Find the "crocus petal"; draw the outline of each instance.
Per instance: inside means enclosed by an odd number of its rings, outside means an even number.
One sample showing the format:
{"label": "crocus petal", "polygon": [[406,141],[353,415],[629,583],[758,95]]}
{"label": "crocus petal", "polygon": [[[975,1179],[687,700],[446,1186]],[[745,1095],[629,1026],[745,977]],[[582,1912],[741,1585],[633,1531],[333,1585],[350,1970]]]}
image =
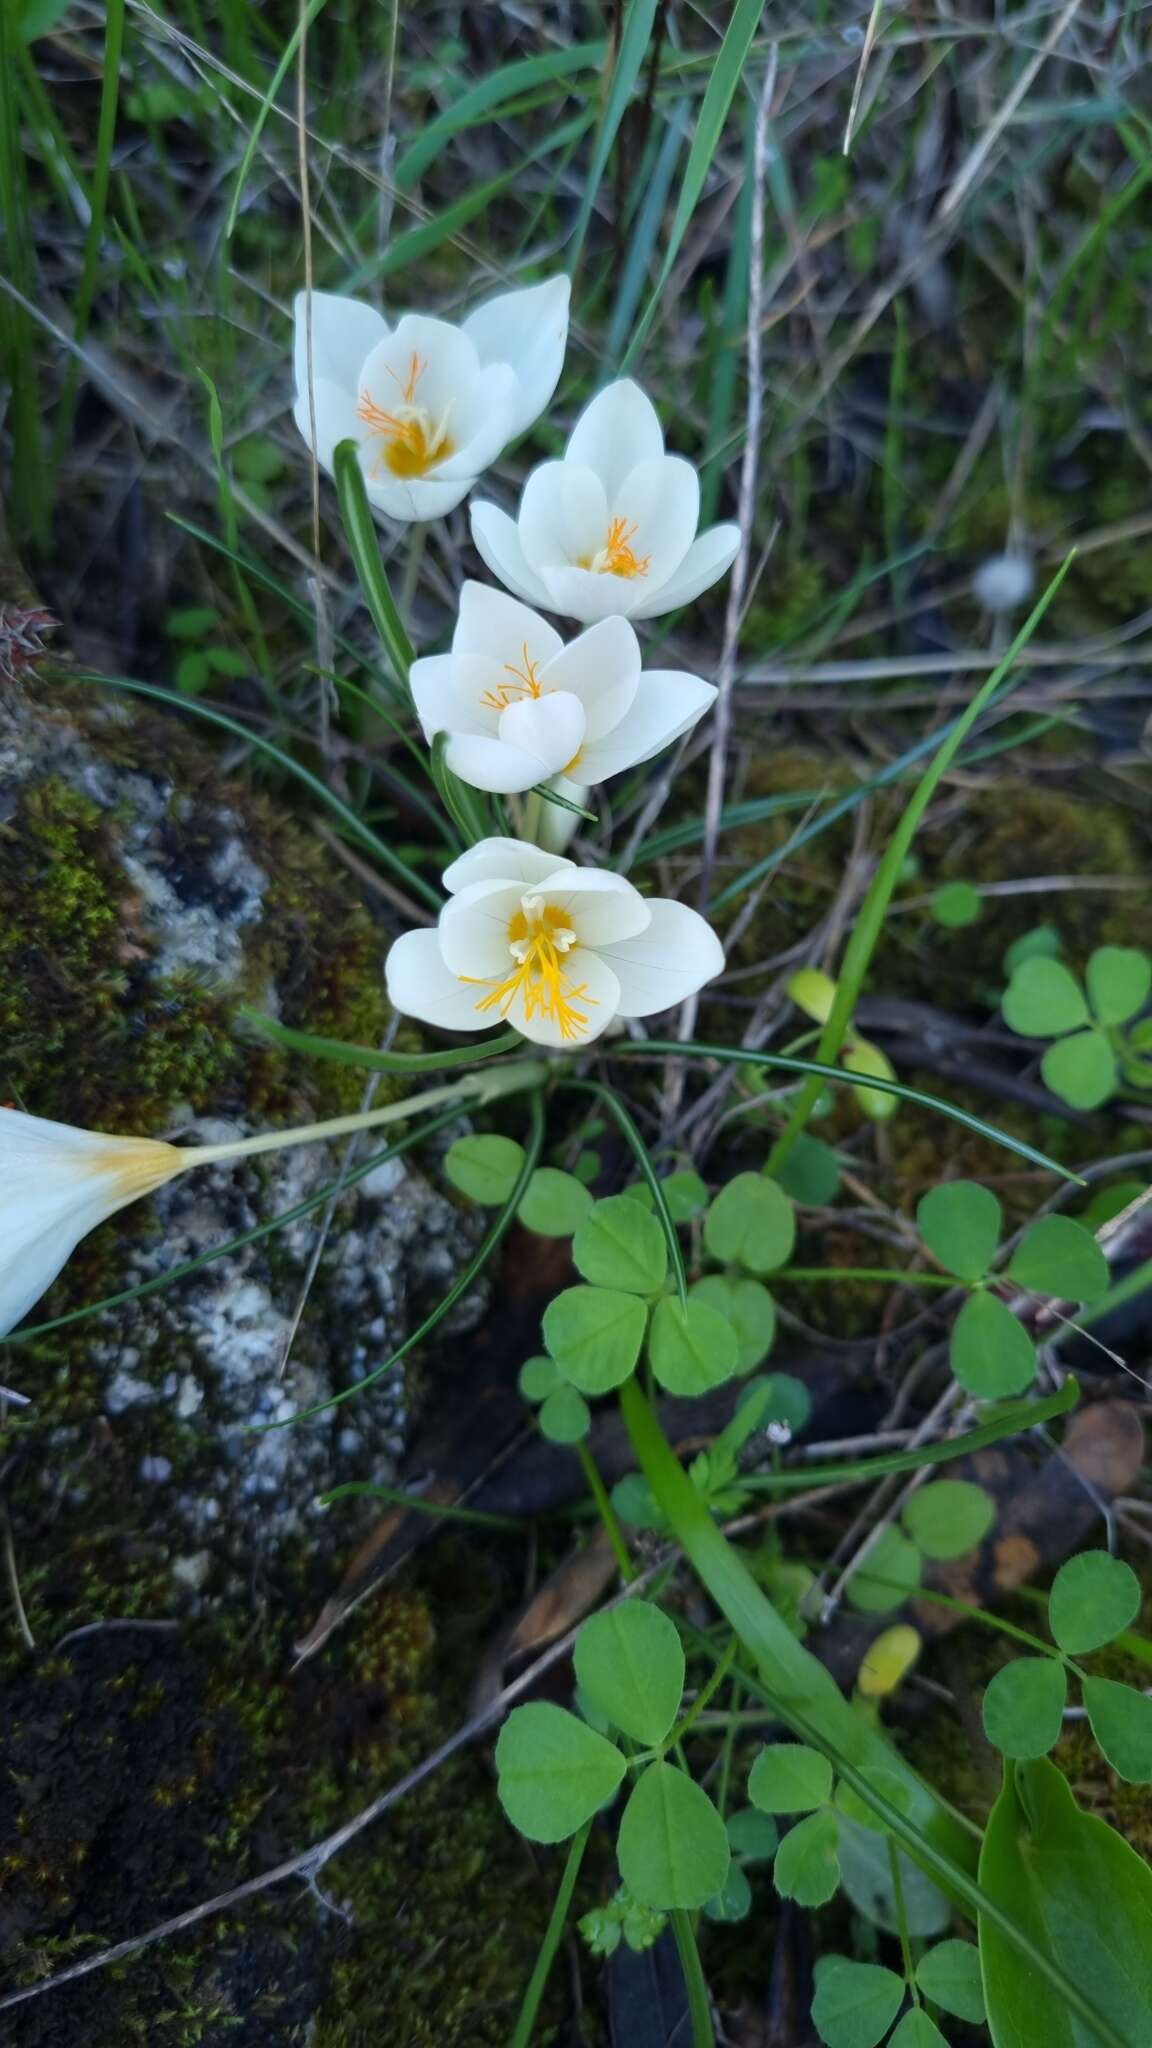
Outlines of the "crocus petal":
{"label": "crocus petal", "polygon": [[586,726],[584,711],[579,699],[567,691],[555,690],[541,696],[514,702],[505,709],[500,718],[499,735],[501,741],[539,760],[540,771],[533,780],[542,782],[562,770],[578,752],[584,737]]}
{"label": "crocus petal", "polygon": [[691,908],[669,899],[652,899],[646,903],[651,916],[649,926],[638,936],[598,949],[614,971],[620,987],[619,1014],[624,1017],[641,1017],[660,1012],[682,1001],[722,971],[725,959],[719,939],[706,920]]}
{"label": "crocus petal", "polygon": [[569,872],[555,874],[540,885],[539,893],[546,902],[568,914],[579,945],[601,950],[613,943],[627,939],[645,931],[649,922],[649,903],[625,877],[603,870],[572,868]]}
{"label": "crocus petal", "polygon": [[470,507],[471,528],[474,545],[488,568],[510,590],[533,605],[542,604],[551,609],[552,601],[547,584],[528,564],[524,556],[516,523],[505,513],[488,501],[474,501]]}
{"label": "crocus petal", "polygon": [[[500,664],[520,661],[526,649],[528,659],[542,669],[562,653],[564,645],[560,635],[536,611],[504,593],[474,580],[466,580],[461,589],[457,622],[452,642],[454,652],[485,656]],[[569,683],[557,681],[553,687],[570,688]]]}
{"label": "crocus petal", "polygon": [[592,469],[566,460],[542,464],[529,475],[524,487],[518,519],[518,530],[525,561],[546,577],[550,565],[590,560],[604,546],[608,531],[608,502],[603,485]]}
{"label": "crocus petal", "polygon": [[595,624],[559,652],[540,677],[545,689],[571,692],[579,698],[585,710],[585,745],[611,730],[624,717],[635,698],[641,675],[641,652],[635,633],[625,618],[615,614]]}
{"label": "crocus petal", "polygon": [[350,391],[328,380],[317,378],[310,398],[306,388],[299,391],[294,404],[294,420],[308,448],[313,446],[313,412],[315,427],[315,455],[322,468],[332,472],[334,449],[343,440],[349,439],[362,444],[365,433],[364,424],[357,413],[355,400]]}
{"label": "crocus petal", "polygon": [[371,443],[362,443],[360,451],[360,464],[365,476],[366,493],[371,504],[392,520],[403,522],[424,522],[444,516],[458,505],[467,494],[471,483],[470,477],[447,483],[438,481],[434,470],[427,478],[402,479],[393,476],[382,466],[374,467],[374,453]]}
{"label": "crocus petal", "polygon": [[639,578],[623,578],[610,573],[599,573],[583,568],[548,564],[541,569],[541,576],[546,588],[545,602],[551,610],[586,624],[597,622],[612,616],[638,616],[646,584]]}
{"label": "crocus petal", "polygon": [[[364,302],[345,296],[313,291],[311,295],[311,370],[313,382],[324,379],[356,395],[360,373],[369,354],[390,332],[382,315]],[[307,293],[299,292],[294,298],[294,367],[297,393],[306,393],[308,382],[308,358]]]}
{"label": "crocus petal", "polygon": [[452,773],[473,788],[495,794],[520,794],[532,789],[543,779],[541,759],[506,743],[494,735],[460,731],[450,735],[445,751],[445,761]]}
{"label": "crocus petal", "polygon": [[535,887],[545,878],[572,867],[573,863],[560,859],[527,842],[495,835],[475,844],[444,871],[442,878],[445,889],[453,895],[476,882],[491,880],[516,881],[523,887]]}
{"label": "crocus petal", "polygon": [[681,458],[668,456],[638,465],[626,476],[611,504],[612,518],[624,518],[633,554],[648,564],[646,576],[636,579],[647,586],[663,585],[680,567],[695,537],[699,518],[699,480],[693,465]]}
{"label": "crocus petal", "polygon": [[634,618],[654,617],[689,602],[722,576],[732,564],[739,549],[740,533],[736,524],[722,524],[708,530],[694,541],[679,566],[662,586],[642,594],[630,614]]}
{"label": "crocus petal", "polygon": [[395,329],[374,347],[363,362],[357,398],[363,389],[386,413],[406,402],[417,405],[437,419],[448,411],[450,431],[453,424],[452,409],[479,376],[480,366],[474,343],[451,323],[425,315],[406,312]]}
{"label": "crocus petal", "polygon": [[[190,1161],[178,1148],[165,1143],[83,1130],[7,1109],[0,1112],[0,1336],[13,1327],[45,1292],[80,1239],[104,1219],[179,1173]],[[555,867],[555,855],[546,857]]]}
{"label": "crocus petal", "polygon": [[648,671],[642,674],[634,703],[621,721],[599,741],[586,741],[578,759],[577,773],[596,784],[651,758],[691,729],[715,701],[717,688],[697,676],[672,671]]}
{"label": "crocus petal", "polygon": [[454,682],[454,662],[451,654],[418,658],[413,662],[409,674],[409,686],[425,739],[429,744],[438,732],[451,730],[456,720],[457,704]]}
{"label": "crocus petal", "polygon": [[608,1029],[617,1013],[618,983],[613,971],[596,952],[576,947],[565,957],[567,1028],[563,1019],[530,1003],[522,988],[517,990],[499,1020],[513,1026],[528,1039],[546,1046],[578,1052]]}
{"label": "crocus petal", "polygon": [[471,884],[452,897],[442,910],[437,934],[442,958],[452,974],[477,979],[505,978],[515,965],[510,951],[509,926],[521,909],[524,887],[519,881],[491,880]]}
{"label": "crocus petal", "polygon": [[565,461],[585,465],[597,472],[609,500],[614,500],[625,477],[641,463],[661,458],[664,452],[663,433],[654,406],[640,387],[628,378],[611,384],[591,401],[576,423],[565,452]]}
{"label": "crocus petal", "polygon": [[478,306],[463,322],[463,329],[476,346],[481,363],[508,362],[516,373],[518,389],[513,409],[510,437],[522,434],[545,409],[558,384],[568,336],[570,279],[563,274],[538,285],[501,294]]}
{"label": "crocus petal", "polygon": [[497,1016],[477,1014],[476,1001],[479,992],[461,983],[444,964],[436,931],[418,930],[401,935],[393,944],[384,963],[388,998],[397,1012],[430,1024],[457,1031],[485,1031],[501,1021]]}
{"label": "crocus petal", "polygon": [[489,466],[511,436],[512,409],[516,394],[515,374],[508,365],[496,364],[477,371],[475,378],[452,403],[448,414],[449,428],[454,445],[453,452],[435,465],[432,475],[446,481],[466,476],[471,483]]}

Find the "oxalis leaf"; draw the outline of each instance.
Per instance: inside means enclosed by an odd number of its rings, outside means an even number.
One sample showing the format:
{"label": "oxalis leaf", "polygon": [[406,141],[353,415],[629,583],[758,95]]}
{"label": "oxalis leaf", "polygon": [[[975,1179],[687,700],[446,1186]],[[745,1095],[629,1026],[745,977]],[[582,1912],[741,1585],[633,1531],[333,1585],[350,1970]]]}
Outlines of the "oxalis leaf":
{"label": "oxalis leaf", "polygon": [[704,1235],[707,1249],[719,1263],[740,1265],[753,1274],[766,1274],[783,1265],[792,1253],[796,1231],[794,1207],[780,1185],[761,1174],[748,1172],[737,1175],[719,1192],[705,1216]]}
{"label": "oxalis leaf", "polygon": [[1049,1596],[1049,1624],[1054,1639],[1063,1651],[1075,1656],[1101,1647],[1115,1638],[1137,1617],[1141,1603],[1141,1587],[1131,1568],[1105,1551],[1084,1551],[1068,1560],[1058,1571]]}
{"label": "oxalis leaf", "polygon": [[959,1384],[982,1400],[1022,1392],[1035,1376],[1035,1349],[1026,1330],[1003,1301],[987,1291],[972,1294],[962,1308],[953,1327],[950,1350],[950,1365]]}
{"label": "oxalis leaf", "polygon": [[635,1740],[650,1746],[660,1743],[672,1727],[684,1688],[685,1658],[676,1626],[660,1609],[647,1602],[633,1600],[586,1621],[577,1636],[574,1658],[577,1679],[584,1692],[605,1718]]}
{"label": "oxalis leaf", "polygon": [[625,1774],[625,1760],[615,1746],[567,1711],[548,1703],[534,1703],[514,1709],[501,1731],[496,1750],[499,1798],[512,1824],[531,1840],[547,1844],[569,1838],[612,1797]]}
{"label": "oxalis leaf", "polygon": [[654,1307],[649,1338],[649,1355],[655,1377],[668,1392],[682,1397],[700,1394],[727,1381],[739,1370],[739,1347],[736,1332],[722,1314],[694,1296],[684,1307],[670,1296],[664,1296]]}
{"label": "oxalis leaf", "polygon": [[1009,1759],[1028,1759],[1042,1757],[1053,1747],[1061,1732],[1067,1685],[1063,1664],[1053,1657],[1018,1658],[995,1675],[986,1689],[982,1707],[983,1726],[989,1741]]}
{"label": "oxalis leaf", "polygon": [[[1152,2039],[1152,1870],[1104,1821],[1081,1812],[1063,1775],[1047,1761],[1006,1767],[1003,1788],[987,1824],[979,1871],[981,1890],[1019,1925],[1033,1943],[1071,1979],[1107,2027],[1106,2040],[1133,2048]],[[995,2047],[1100,2048],[1100,2037],[1037,1972],[1022,1965],[1019,1953],[989,1918],[980,1918],[980,1946],[989,2026]]]}
{"label": "oxalis leaf", "polygon": [[573,1261],[584,1278],[597,1286],[650,1296],[662,1287],[667,1269],[667,1250],[663,1232],[656,1218],[625,1194],[597,1201],[576,1230],[573,1245]]}
{"label": "oxalis leaf", "polygon": [[905,1996],[905,1979],[886,1967],[856,1962],[837,1954],[822,1958],[816,1968],[816,1988],[811,2010],[812,2021],[825,2048],[875,2048],[888,2032]]}
{"label": "oxalis leaf", "polygon": [[662,1761],[649,1764],[634,1788],[621,1820],[617,1848],[620,1875],[631,1894],[643,1904],[660,1910],[700,1908],[722,1891],[728,1874],[730,1849],[723,1821],[708,1795],[684,1772]]}
{"label": "oxalis leaf", "polygon": [[640,1353],[647,1322],[647,1306],[637,1295],[590,1286],[567,1288],[550,1303],[543,1318],[543,1334],[548,1350],[564,1377],[584,1395],[600,1395],[623,1383],[633,1370]]}

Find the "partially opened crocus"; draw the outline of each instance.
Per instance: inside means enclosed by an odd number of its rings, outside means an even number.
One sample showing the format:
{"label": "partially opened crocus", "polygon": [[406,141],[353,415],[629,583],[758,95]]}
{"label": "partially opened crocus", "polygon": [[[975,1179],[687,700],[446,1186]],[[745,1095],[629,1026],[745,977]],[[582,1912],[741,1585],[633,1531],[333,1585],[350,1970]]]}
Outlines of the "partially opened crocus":
{"label": "partially opened crocus", "polygon": [[579,787],[599,783],[655,755],[691,728],[715,699],[716,687],[693,675],[664,670],[642,672],[640,647],[632,627],[622,616],[600,620],[566,646],[558,633],[533,610],[504,593],[473,581],[464,583],[451,653],[417,660],[409,673],[412,693],[426,739],[447,732],[446,763],[453,772],[473,787],[496,793],[520,793],[562,774]]}
{"label": "partially opened crocus", "polygon": [[310,1124],[209,1145],[177,1146],[166,1141],[97,1132],[0,1107],[0,1338],[11,1331],[52,1283],[81,1239],[109,1216],[189,1169],[350,1134],[410,1117],[415,1111],[459,1096],[483,1100],[531,1083],[532,1062],[501,1062],[497,1072],[473,1075],[378,1108]]}
{"label": "partially opened crocus", "polygon": [[687,603],[723,575],[738,553],[739,529],[733,524],[718,525],[699,535],[699,480],[691,462],[665,453],[663,433],[653,404],[634,382],[622,379],[595,397],[579,417],[561,460],[543,463],[528,476],[515,521],[486,500],[471,506],[472,537],[487,566],[513,593],[530,603],[587,623],[617,614],[646,619]]}
{"label": "partially opened crocus", "polygon": [[331,472],[335,448],[346,439],[357,443],[369,501],[387,516],[400,521],[428,520],[451,511],[506,443],[527,429],[548,404],[559,378],[567,340],[570,281],[562,276],[485,301],[459,324],[419,313],[405,313],[393,327],[372,307],[356,299],[319,292],[297,294],[294,310],[295,421],[322,466]]}
{"label": "partially opened crocus", "polygon": [[673,900],[644,898],[622,875],[582,867],[523,841],[493,836],[476,844],[443,873],[449,897],[435,929],[406,933],[393,944],[386,961],[387,993],[398,1012],[457,1031],[479,1031],[507,1023],[538,1044],[578,1051],[602,1035],[616,1019],[641,1017],[666,1010],[721,972],[725,959],[717,935],[697,912]]}

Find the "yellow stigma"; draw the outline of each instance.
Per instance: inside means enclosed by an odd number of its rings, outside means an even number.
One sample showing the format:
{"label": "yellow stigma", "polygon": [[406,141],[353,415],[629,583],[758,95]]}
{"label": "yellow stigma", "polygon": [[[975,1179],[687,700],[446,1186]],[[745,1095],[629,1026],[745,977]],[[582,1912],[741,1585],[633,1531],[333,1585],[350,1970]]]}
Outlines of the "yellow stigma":
{"label": "yellow stigma", "polygon": [[380,437],[382,444],[371,466],[374,475],[382,460],[395,476],[406,479],[421,477],[456,451],[448,433],[448,408],[436,422],[426,409],[415,402],[416,388],[428,364],[413,351],[406,380],[389,367],[388,372],[400,390],[400,401],[391,412],[380,405],[364,387],[361,392],[357,412],[372,434]]}
{"label": "yellow stigma", "polygon": [[[495,1011],[507,1018],[515,1002],[522,1001],[526,1023],[537,1016],[555,1023],[562,1041],[571,1042],[584,1036],[588,1029],[587,1006],[595,1006],[596,999],[589,997],[585,983],[575,983],[565,971],[565,957],[578,941],[567,912],[527,893],[507,926],[509,952],[514,965],[506,977],[491,977],[492,987],[475,1005],[479,1014]],[[476,977],[460,976],[461,982],[476,983]]]}
{"label": "yellow stigma", "polygon": [[637,557],[631,543],[639,527],[635,524],[629,526],[624,517],[612,519],[604,547],[589,557],[582,557],[577,565],[599,573],[610,573],[626,579],[647,577],[651,556]]}
{"label": "yellow stigma", "polygon": [[512,702],[524,699],[537,699],[543,694],[538,675],[539,662],[533,661],[529,655],[527,643],[521,649],[522,666],[503,664],[504,672],[514,680],[497,685],[495,689],[484,693],[480,700],[482,706],[500,712]]}

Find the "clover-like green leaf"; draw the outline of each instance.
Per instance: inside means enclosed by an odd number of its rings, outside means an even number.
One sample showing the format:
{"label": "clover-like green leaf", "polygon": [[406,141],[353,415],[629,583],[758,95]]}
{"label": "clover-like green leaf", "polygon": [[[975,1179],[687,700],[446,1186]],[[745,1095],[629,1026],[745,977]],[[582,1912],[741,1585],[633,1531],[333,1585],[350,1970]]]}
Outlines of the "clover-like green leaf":
{"label": "clover-like green leaf", "polygon": [[948,2048],[948,2043],[934,2021],[922,2007],[912,2007],[903,2016],[890,2038],[889,2048]]}
{"label": "clover-like green leaf", "polygon": [[922,1563],[919,1547],[893,1525],[886,1526],[846,1584],[846,1599],[858,1612],[883,1613],[901,1605],[920,1583]]}
{"label": "clover-like green leaf", "polygon": [[1124,1024],[1146,1006],[1152,990],[1152,960],[1140,950],[1105,945],[1094,952],[1087,963],[1086,980],[1089,1001],[1097,1021],[1103,1025]]}
{"label": "clover-like green leaf", "polygon": [[971,1285],[980,1281],[988,1271],[999,1244],[1003,1220],[1001,1204],[990,1190],[970,1181],[958,1180],[935,1186],[922,1197],[917,1208],[917,1226],[925,1244],[944,1269]]}
{"label": "clover-like green leaf", "polygon": [[811,1814],[795,1824],[783,1838],[774,1863],[773,1882],[781,1896],[794,1899],[798,1904],[810,1909],[827,1903],[835,1893],[840,1877],[837,1822],[833,1811],[826,1809]]}
{"label": "clover-like green leaf", "polygon": [[694,1283],[690,1291],[690,1299],[699,1301],[725,1318],[735,1332],[737,1343],[736,1371],[742,1374],[754,1370],[769,1354],[775,1337],[776,1313],[773,1298],[761,1281],[735,1275],[709,1274]]}
{"label": "clover-like green leaf", "polygon": [[939,886],[933,894],[930,907],[934,919],[946,929],[960,929],[975,923],[982,913],[983,901],[979,891],[972,884],[962,881],[955,881]]}
{"label": "clover-like green leaf", "polygon": [[1138,1614],[1141,1603],[1140,1582],[1129,1566],[1103,1550],[1084,1551],[1068,1559],[1056,1574],[1049,1596],[1049,1624],[1055,1642],[1068,1654],[1079,1655],[1102,1647],[1124,1631]]}
{"label": "clover-like green leaf", "polygon": [[571,1713],[550,1703],[533,1703],[512,1710],[495,1747],[499,1798],[510,1821],[528,1839],[549,1844],[567,1839],[613,1797],[625,1774],[625,1759],[617,1748]]}
{"label": "clover-like green leaf", "polygon": [[518,1210],[518,1220],[528,1229],[539,1235],[558,1238],[572,1235],[591,1210],[593,1199],[588,1189],[573,1175],[551,1167],[540,1167],[532,1174]]}
{"label": "clover-like green leaf", "polygon": [[1053,1657],[1030,1657],[1014,1660],[995,1675],[986,1689],[982,1706],[983,1726],[989,1742],[1008,1758],[1020,1760],[1043,1756],[1051,1749],[1060,1735],[1066,1696],[1066,1675],[1063,1665]]}
{"label": "clover-like green leaf", "polygon": [[728,1816],[726,1827],[732,1854],[747,1863],[768,1861],[775,1855],[779,1842],[779,1832],[773,1817],[752,1807],[740,1809]]}
{"label": "clover-like green leaf", "polygon": [[[885,1818],[862,1792],[842,1781],[837,1786],[834,1802],[837,1812],[844,1815],[858,1827],[874,1832],[882,1832],[886,1826]],[[866,1765],[860,1768],[863,1786],[873,1788],[888,1805],[893,1806],[907,1817],[910,1811],[911,1792],[907,1781],[896,1772],[882,1766]]]}
{"label": "clover-like green leaf", "polygon": [[529,1358],[521,1368],[518,1378],[519,1391],[526,1400],[534,1402],[544,1401],[561,1383],[561,1377],[554,1360],[542,1355]]}
{"label": "clover-like green leaf", "polygon": [[833,1783],[832,1765],[822,1753],[802,1744],[781,1743],[763,1746],[754,1761],[749,1775],[748,1792],[753,1805],[762,1812],[772,1814],[804,1813],[822,1806],[831,1798]]}
{"label": "clover-like green leaf", "polygon": [[1058,1214],[1040,1218],[1029,1227],[1013,1255],[1007,1272],[1019,1285],[1031,1291],[1069,1301],[1093,1302],[1106,1292],[1112,1280],[1106,1258],[1092,1233],[1075,1220]]}
{"label": "clover-like green leaf", "polygon": [[652,1315],[649,1339],[649,1356],[655,1377],[668,1392],[680,1396],[696,1395],[721,1384],[733,1376],[738,1369],[739,1349],[735,1330],[721,1314],[693,1295],[685,1306],[669,1295],[658,1300]]}
{"label": "clover-like green leaf", "polygon": [[724,1885],[720,1891],[705,1903],[703,1910],[705,1918],[717,1924],[736,1924],[746,1919],[751,1909],[752,1901],[751,1885],[742,1867],[734,1862],[730,1865]]}
{"label": "clover-like green leaf", "polygon": [[1039,1038],[1053,1038],[1089,1023],[1089,1012],[1083,991],[1073,974],[1060,961],[1034,953],[1016,966],[1002,1001],[1003,1015],[1010,1028],[1024,1036]]}
{"label": "clover-like green leaf", "polygon": [[538,1414],[538,1422],[542,1434],[551,1441],[562,1444],[571,1444],[581,1441],[588,1435],[591,1425],[591,1416],[586,1401],[573,1385],[561,1384],[545,1398]]}
{"label": "clover-like green leaf", "polygon": [[660,1910],[697,1909],[723,1890],[728,1874],[731,1853],[723,1821],[712,1801],[688,1774],[663,1761],[649,1764],[635,1785],[621,1820],[616,1852],[625,1886],[640,1903]]}
{"label": "clover-like green leaf", "polygon": [[1041,1063],[1042,1078],[1051,1091],[1071,1107],[1086,1110],[1097,1108],[1111,1097],[1117,1085],[1117,1071],[1114,1051],[1103,1033],[1095,1029],[1085,1029],[1047,1048]]}
{"label": "clover-like green leaf", "polygon": [[792,1149],[776,1176],[787,1195],[803,1208],[824,1206],[832,1202],[839,1188],[841,1170],[839,1157],[832,1147],[822,1140],[802,1132],[794,1140]]}
{"label": "clover-like green leaf", "polygon": [[624,1194],[597,1201],[575,1231],[572,1260],[586,1281],[601,1287],[639,1295],[653,1295],[663,1286],[667,1268],[667,1248],[664,1232],[655,1216]]}
{"label": "clover-like green leaf", "polygon": [[1010,978],[1025,960],[1033,957],[1056,958],[1061,954],[1063,943],[1060,932],[1053,925],[1043,925],[1030,929],[1009,945],[1003,956],[1004,973]]}
{"label": "clover-like green leaf", "polygon": [[949,1937],[922,1955],[916,1967],[916,1984],[927,1998],[950,2014],[975,2024],[982,2022],[986,2015],[978,1948],[974,1943]]}
{"label": "clover-like green leaf", "polygon": [[588,1286],[578,1286],[563,1291],[549,1304],[542,1322],[545,1342],[562,1375],[584,1395],[600,1395],[621,1384],[635,1368],[647,1325],[647,1305],[634,1294]]}
{"label": "clover-like green leaf", "polygon": [[902,1518],[907,1531],[925,1556],[939,1561],[960,1557],[978,1545],[996,1520],[996,1503],[983,1488],[969,1481],[942,1479],[925,1486],[911,1496],[904,1508]]}
{"label": "clover-like green leaf", "polygon": [[993,1399],[1023,1391],[1034,1379],[1036,1362],[1035,1348],[1027,1332],[1003,1301],[989,1292],[973,1293],[963,1306],[953,1327],[950,1350],[951,1369],[960,1385],[980,1399]]}
{"label": "clover-like green leaf", "polygon": [[707,1250],[719,1263],[740,1265],[753,1274],[765,1274],[782,1266],[790,1256],[795,1242],[795,1216],[792,1204],[779,1184],[758,1173],[746,1172],[736,1176],[717,1194],[705,1216],[704,1235]]}
{"label": "clover-like green leaf", "polygon": [[679,1169],[662,1179],[661,1188],[672,1219],[678,1223],[688,1222],[706,1208],[709,1198],[709,1189],[699,1174],[690,1169]]}
{"label": "clover-like green leaf", "polygon": [[[847,1044],[841,1056],[841,1063],[845,1069],[859,1076],[890,1080],[896,1080],[895,1068],[882,1049],[865,1039],[856,1037]],[[857,1086],[852,1091],[863,1114],[875,1121],[885,1121],[895,1114],[899,1106],[899,1097],[888,1090]]]}
{"label": "clover-like green leaf", "polygon": [[444,1170],[451,1184],[480,1206],[499,1207],[508,1201],[524,1163],[524,1148],[513,1139],[493,1134],[466,1136],[454,1142],[444,1157]]}
{"label": "clover-like green leaf", "polygon": [[635,1599],[598,1614],[583,1624],[576,1638],[574,1664],[579,1685],[596,1708],[627,1735],[648,1747],[660,1744],[674,1723],[684,1686],[685,1658],[678,1631],[667,1615],[651,1603]]}
{"label": "clover-like green leaf", "polygon": [[811,2020],[825,2048],[874,2048],[886,2036],[905,1997],[904,1977],[883,1966],[857,1962],[839,1955],[824,1956],[817,1967],[815,1992],[811,2009]]}
{"label": "clover-like green leaf", "polygon": [[1152,1783],[1152,1701],[1146,1694],[1117,1681],[1095,1677],[1085,1677],[1082,1684],[1083,1700],[1094,1736],[1105,1758],[1119,1776],[1128,1782],[1143,1784]]}

